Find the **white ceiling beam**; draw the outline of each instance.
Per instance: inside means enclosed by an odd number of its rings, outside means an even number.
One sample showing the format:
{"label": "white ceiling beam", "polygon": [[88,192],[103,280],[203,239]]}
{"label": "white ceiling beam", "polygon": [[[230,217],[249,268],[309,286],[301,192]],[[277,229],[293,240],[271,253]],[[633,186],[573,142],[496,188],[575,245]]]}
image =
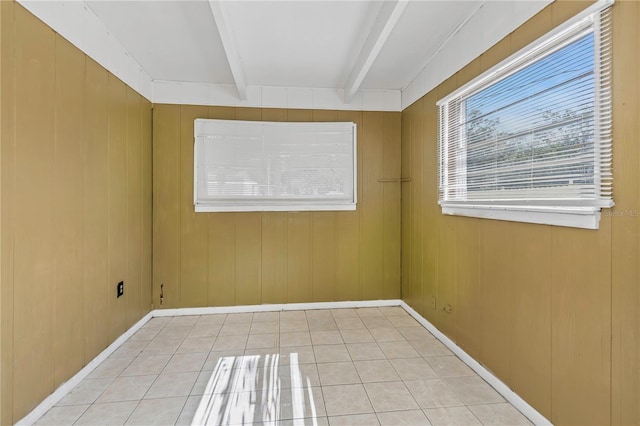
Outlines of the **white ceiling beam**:
{"label": "white ceiling beam", "polygon": [[408,0],[395,0],[393,1],[384,1],[380,10],[351,72],[347,80],[344,90],[344,102],[348,104],[359,89],[363,81],[394,28],[403,12],[408,4]]}
{"label": "white ceiling beam", "polygon": [[209,0],[209,4],[226,56],[238,93],[240,100],[244,101],[247,100],[247,86],[239,54],[231,29],[228,24],[228,20],[220,1],[216,0]]}

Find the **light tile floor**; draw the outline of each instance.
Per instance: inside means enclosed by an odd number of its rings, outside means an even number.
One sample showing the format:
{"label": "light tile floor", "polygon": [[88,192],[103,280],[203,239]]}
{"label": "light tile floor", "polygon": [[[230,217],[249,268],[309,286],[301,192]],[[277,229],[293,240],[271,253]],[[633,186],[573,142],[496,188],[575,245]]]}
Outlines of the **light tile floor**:
{"label": "light tile floor", "polygon": [[38,425],[172,425],[207,424],[356,425],[530,425],[529,421],[400,307],[291,311],[153,318],[38,421]]}

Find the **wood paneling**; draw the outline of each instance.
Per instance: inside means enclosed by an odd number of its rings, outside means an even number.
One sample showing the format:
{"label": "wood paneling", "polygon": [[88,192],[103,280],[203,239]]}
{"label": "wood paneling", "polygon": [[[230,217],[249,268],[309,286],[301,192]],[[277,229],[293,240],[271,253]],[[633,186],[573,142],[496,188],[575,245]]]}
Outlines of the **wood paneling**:
{"label": "wood paneling", "polygon": [[[640,272],[640,151],[637,141],[640,130],[640,80],[638,60],[640,8],[636,2],[618,2],[613,6],[614,52],[613,88],[614,106],[614,209],[604,210],[598,231],[489,220],[443,216],[433,194],[437,181],[437,106],[437,99],[486,70],[587,6],[591,2],[554,2],[440,86],[402,112],[402,171],[413,179],[403,187],[402,208],[402,245],[403,299],[423,313],[446,334],[555,424],[638,424],[640,420]],[[435,318],[428,307],[432,302],[429,285],[434,275],[438,306]],[[452,315],[441,312],[444,303],[452,303]],[[423,179],[415,179],[421,170],[425,171]],[[422,265],[416,253],[422,251]],[[435,250],[427,249],[435,240]]]}
{"label": "wood paneling", "polygon": [[[24,416],[61,384],[70,378],[150,309],[151,231],[146,232],[146,248],[143,227],[151,223],[151,160],[150,103],[107,72],[15,2],[0,2],[1,106],[0,194],[1,222],[1,283],[2,325],[0,347],[2,356],[0,378],[2,382],[0,424],[12,424]],[[125,280],[125,296],[116,300],[116,282]],[[147,163],[146,187],[143,166]]]}
{"label": "wood paneling", "polygon": [[53,335],[54,383],[56,388],[84,366],[84,321],[77,320],[83,318],[82,304],[77,302],[77,295],[83,294],[84,264],[83,252],[84,222],[84,207],[85,189],[84,185],[85,151],[85,55],[60,36],[55,35],[55,84],[55,119],[53,188],[52,231],[53,250],[56,260],[53,266],[53,296],[54,300]]}
{"label": "wood paneling", "polygon": [[[156,105],[154,115],[154,275],[155,302],[160,282],[164,283],[165,307],[242,305],[343,300],[381,299],[400,296],[400,184],[377,182],[388,173],[391,178],[400,178],[400,114],[351,111],[330,111],[211,107],[207,110],[194,106]],[[192,183],[193,171],[193,120],[196,116],[225,119],[283,121],[352,121],[358,123],[358,185],[359,203],[356,211],[336,212],[193,213]],[[168,244],[184,248],[180,253],[175,252]],[[174,185],[177,179],[181,183],[178,191]],[[208,223],[207,230],[201,227],[200,223]]]}

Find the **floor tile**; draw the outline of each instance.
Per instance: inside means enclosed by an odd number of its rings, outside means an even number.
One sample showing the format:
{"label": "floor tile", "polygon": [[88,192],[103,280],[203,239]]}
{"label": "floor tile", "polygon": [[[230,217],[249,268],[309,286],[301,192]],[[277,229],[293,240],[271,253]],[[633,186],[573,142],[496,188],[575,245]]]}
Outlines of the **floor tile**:
{"label": "floor tile", "polygon": [[357,314],[355,309],[351,308],[339,308],[337,309],[332,309],[330,310],[334,318],[334,319],[343,318],[358,318],[358,314]]}
{"label": "floor tile", "polygon": [[409,316],[392,316],[387,319],[396,327],[418,327],[423,329],[421,325],[413,318]]}
{"label": "floor tile", "polygon": [[402,425],[413,426],[427,426],[431,424],[422,410],[407,410],[405,411],[384,412],[376,413],[381,426],[398,426]]}
{"label": "floor tile", "polygon": [[216,324],[214,325],[197,325],[193,327],[187,335],[186,338],[207,338],[205,337],[212,338],[217,336],[223,325],[219,324]]}
{"label": "floor tile", "polygon": [[346,347],[344,344],[338,344],[334,345],[313,345],[315,355],[316,363],[334,362],[351,361],[351,359]]}
{"label": "floor tile", "polygon": [[344,384],[354,384],[361,383],[360,377],[353,363],[351,362],[338,362],[336,363],[330,363],[318,364],[318,372],[320,379],[321,386]]}
{"label": "floor tile", "polygon": [[268,348],[277,348],[279,345],[279,334],[275,333],[273,334],[255,334],[249,335],[246,346],[247,349]]}
{"label": "floor tile", "polygon": [[178,348],[183,342],[183,338],[165,338],[157,337],[147,345],[141,353],[140,355],[144,356],[165,355],[170,355],[176,352]]}
{"label": "floor tile", "polygon": [[181,397],[177,398],[149,399],[140,402],[131,415],[125,424],[130,425],[150,426],[153,425],[171,425],[176,422],[186,402],[186,397]]}
{"label": "floor tile", "polygon": [[109,358],[105,360],[101,363],[88,375],[88,378],[113,378],[118,377],[133,360],[133,356],[128,358]]}
{"label": "floor tile", "polygon": [[58,406],[88,404],[92,404],[113,381],[113,378],[109,378],[95,379],[85,378],[56,404]]}
{"label": "floor tile", "polygon": [[441,356],[437,357],[426,357],[425,360],[429,364],[439,377],[443,378],[454,377],[474,376],[477,374],[472,370],[458,358],[455,356]]}
{"label": "floor tile", "polygon": [[210,314],[208,315],[201,315],[198,320],[195,326],[214,325],[222,325],[225,321],[227,317],[227,314]]}
{"label": "floor tile", "polygon": [[187,326],[191,327],[195,325],[199,320],[200,316],[196,315],[189,316],[176,316],[172,318],[166,326],[168,327],[177,326]]}
{"label": "floor tile", "polygon": [[465,406],[458,407],[446,407],[426,409],[423,411],[433,426],[452,426],[467,425],[471,426],[478,425],[482,425],[475,415]]}
{"label": "floor tile", "polygon": [[192,330],[193,326],[171,326],[167,325],[166,327],[160,330],[156,338],[159,339],[182,339],[186,337],[189,333]]}
{"label": "floor tile", "polygon": [[244,355],[244,349],[232,349],[234,350],[229,350],[213,351],[209,353],[207,358],[201,370],[214,370],[222,358],[236,357],[240,357]]}
{"label": "floor tile", "polygon": [[353,317],[335,317],[335,321],[337,325],[340,330],[355,329],[366,329],[366,326],[358,316]]}
{"label": "floor tile", "polygon": [[185,338],[180,345],[176,351],[176,353],[208,353],[211,349],[215,340],[215,337],[193,337],[191,338]]}
{"label": "floor tile", "polygon": [[101,425],[123,425],[137,406],[140,401],[131,401],[93,404],[84,412],[74,425],[100,426]]}
{"label": "floor tile", "polygon": [[322,390],[326,407],[327,415],[332,416],[358,414],[373,413],[373,408],[370,402],[363,385],[359,384],[351,385],[323,386]]}
{"label": "floor tile", "polygon": [[187,354],[176,353],[167,364],[162,372],[165,373],[192,372],[199,372],[202,368],[208,356],[208,353],[185,353]]}
{"label": "floor tile", "polygon": [[280,333],[295,332],[302,332],[309,331],[308,324],[306,319],[302,320],[282,320],[281,318],[280,325]]}
{"label": "floor tile", "polygon": [[342,338],[345,343],[362,343],[373,342],[375,341],[369,330],[365,329],[344,329],[340,331]]}
{"label": "floor tile", "polygon": [[381,316],[382,317],[362,317],[362,320],[366,327],[370,329],[375,328],[394,328],[393,324],[385,317]]}
{"label": "floor tile", "polygon": [[73,424],[90,406],[87,404],[82,405],[60,406],[52,407],[34,424],[38,426],[58,426],[56,425],[64,426]]}
{"label": "floor tile", "polygon": [[371,414],[361,414],[353,415],[335,416],[329,417],[329,426],[372,426],[380,424],[375,414],[369,413]]}
{"label": "floor tile", "polygon": [[135,341],[147,341],[151,340],[156,337],[160,330],[161,329],[147,328],[142,328],[127,340],[130,342]]}
{"label": "floor tile", "polygon": [[311,331],[311,337],[313,346],[314,345],[341,344],[343,343],[342,337],[339,331],[335,330],[331,330],[327,331]]}
{"label": "floor tile", "polygon": [[279,333],[279,321],[266,321],[256,322],[255,320],[251,323],[250,334],[274,333]]}
{"label": "floor tile", "polygon": [[379,347],[377,343],[355,343],[351,344],[347,344],[346,346],[352,359],[355,361],[360,360],[386,359],[386,357]]}
{"label": "floor tile", "polygon": [[149,341],[127,341],[124,343],[109,356],[111,358],[133,358],[137,356],[149,345]]}
{"label": "floor tile", "polygon": [[405,410],[418,409],[419,407],[410,392],[402,381],[391,382],[365,383],[364,386],[373,407],[376,412],[396,411]]}
{"label": "floor tile", "polygon": [[431,333],[423,327],[417,327],[411,326],[407,327],[401,326],[397,326],[398,332],[404,336],[408,340],[434,339],[435,339]]}
{"label": "floor tile", "polygon": [[355,361],[354,363],[359,376],[363,383],[374,382],[395,381],[400,380],[400,378],[388,360],[367,360],[363,361]]}
{"label": "floor tile", "polygon": [[[329,421],[327,417],[308,417],[310,418],[298,419],[292,420],[294,419],[279,420],[274,426],[329,426]],[[254,423],[254,426],[267,425],[269,423]]]}
{"label": "floor tile", "polygon": [[387,358],[391,359],[394,358],[404,358],[421,357],[416,350],[406,341],[400,342],[379,342],[378,344],[380,348]]}
{"label": "floor tile", "polygon": [[381,317],[385,316],[383,314],[378,307],[371,307],[369,308],[356,308],[356,313],[357,313],[359,317],[363,318],[368,317]]}
{"label": "floor tile", "polygon": [[150,319],[147,323],[143,325],[143,329],[149,328],[149,329],[153,328],[158,330],[163,328],[171,321],[172,317],[155,317]]}
{"label": "floor tile", "polygon": [[186,401],[175,424],[177,426],[190,426],[196,411],[201,400],[201,396],[189,396]]}
{"label": "floor tile", "polygon": [[315,354],[312,346],[297,346],[283,347],[282,342],[281,341],[280,356],[280,360],[279,358],[280,365],[289,365],[294,359],[297,364],[315,363]]}
{"label": "floor tile", "polygon": [[246,343],[248,338],[248,334],[246,335],[236,335],[218,336],[215,341],[212,347],[212,351],[217,351],[239,349],[246,349]]}
{"label": "floor tile", "polygon": [[307,319],[308,326],[310,331],[327,331],[338,330],[338,327],[332,316],[327,319],[321,318],[311,318]]}
{"label": "floor tile", "polygon": [[224,322],[225,324],[234,323],[251,323],[253,319],[253,313],[230,313],[232,314],[228,314]]}
{"label": "floor tile", "polygon": [[162,371],[171,358],[171,355],[159,355],[155,356],[140,356],[133,360],[123,372],[120,376],[134,376],[158,374]]}
{"label": "floor tile", "polygon": [[479,376],[475,376],[473,377],[468,377],[450,378],[444,379],[445,382],[464,404],[469,405],[505,402],[504,398]]}
{"label": "floor tile", "polygon": [[272,312],[258,312],[254,313],[252,323],[267,322],[278,322],[280,317],[280,313],[276,311]]}
{"label": "floor tile", "polygon": [[158,377],[144,396],[144,399],[151,399],[177,397],[185,397],[189,395],[199,375],[199,372],[187,372],[183,373],[164,373],[158,376]]}
{"label": "floor tile", "polygon": [[404,382],[420,407],[421,408],[428,408],[452,406],[459,406],[464,405],[442,380],[438,379],[432,379],[430,380],[412,380]]}
{"label": "floor tile", "polygon": [[306,322],[307,317],[305,311],[281,311],[280,314],[280,321],[304,321]]}
{"label": "floor tile", "polygon": [[219,336],[240,335],[248,335],[251,327],[251,323],[225,323],[220,330],[218,334]]}
{"label": "floor tile", "polygon": [[453,354],[446,346],[436,339],[432,337],[427,338],[423,338],[419,340],[409,340],[409,342],[420,355],[424,357],[439,356],[453,356]]}
{"label": "floor tile", "polygon": [[311,387],[320,386],[320,381],[316,364],[291,364],[287,366],[280,366],[278,369],[279,385],[281,389],[287,389],[299,387]]}
{"label": "floor tile", "polygon": [[375,341],[380,342],[386,342],[407,341],[395,328],[373,328],[369,330]]}
{"label": "floor tile", "polygon": [[311,345],[311,339],[309,331],[304,331],[300,332],[280,332],[280,347],[295,347],[300,346]]}
{"label": "floor tile", "polygon": [[157,377],[156,375],[149,375],[143,376],[120,377],[115,379],[105,390],[97,400],[98,403],[107,402],[132,401],[142,399]]}
{"label": "floor tile", "polygon": [[386,307],[380,307],[378,308],[383,315],[387,317],[394,317],[398,316],[403,317],[410,317],[408,313],[401,307],[399,306],[390,306]]}
{"label": "floor tile", "polygon": [[497,403],[499,404],[478,405],[470,406],[468,407],[483,425],[500,426],[529,425],[533,424],[511,405],[507,403]]}
{"label": "floor tile", "polygon": [[398,358],[390,361],[399,376],[404,380],[434,379],[438,377],[434,370],[428,365],[424,359],[420,358]]}

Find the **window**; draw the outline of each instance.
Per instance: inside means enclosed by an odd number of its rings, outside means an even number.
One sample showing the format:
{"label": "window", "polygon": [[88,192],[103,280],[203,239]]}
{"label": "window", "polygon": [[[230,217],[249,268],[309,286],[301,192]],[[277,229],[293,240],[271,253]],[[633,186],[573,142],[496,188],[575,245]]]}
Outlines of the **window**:
{"label": "window", "polygon": [[194,203],[196,212],[247,211],[356,210],[356,124],[347,122],[290,123],[195,119],[194,177]]}
{"label": "window", "polygon": [[449,214],[597,229],[601,208],[613,207],[611,159],[611,52],[610,3],[599,2],[572,20],[438,102],[439,112],[439,201],[444,214]]}

